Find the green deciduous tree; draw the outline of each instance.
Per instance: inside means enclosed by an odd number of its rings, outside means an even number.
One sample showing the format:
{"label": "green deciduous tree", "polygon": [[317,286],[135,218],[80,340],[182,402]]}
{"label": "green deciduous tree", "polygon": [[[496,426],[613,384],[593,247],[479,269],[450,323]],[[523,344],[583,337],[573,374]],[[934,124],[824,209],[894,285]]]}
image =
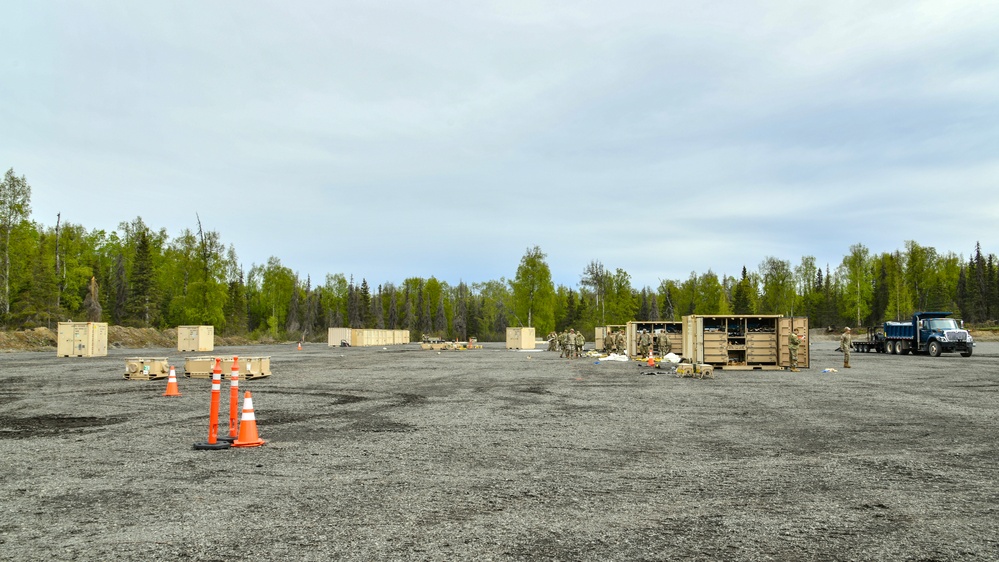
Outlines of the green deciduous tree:
{"label": "green deciduous tree", "polygon": [[535,327],[538,333],[546,333],[554,328],[555,323],[554,312],[554,288],[549,267],[545,260],[546,256],[537,245],[526,251],[517,269],[516,276],[510,283],[513,294],[513,310],[517,319],[528,326]]}
{"label": "green deciduous tree", "polygon": [[10,312],[12,244],[13,234],[17,228],[26,224],[31,212],[30,202],[31,196],[31,188],[24,176],[17,177],[12,167],[6,173],[3,180],[0,184],[0,285],[0,311],[5,321]]}

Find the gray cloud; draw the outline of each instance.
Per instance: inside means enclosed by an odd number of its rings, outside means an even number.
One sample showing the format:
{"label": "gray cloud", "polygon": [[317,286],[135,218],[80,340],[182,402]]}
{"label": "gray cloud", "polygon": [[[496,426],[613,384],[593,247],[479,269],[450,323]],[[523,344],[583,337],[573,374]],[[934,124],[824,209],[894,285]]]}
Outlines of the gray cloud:
{"label": "gray cloud", "polygon": [[834,268],[852,244],[863,242],[875,252],[893,251],[909,240],[964,254],[983,238],[996,211],[998,42],[999,7],[978,2],[694,3],[633,1],[612,4],[601,2],[388,3],[286,4],[264,2],[27,4],[0,23],[0,111],[2,164],[26,175],[33,187],[34,220],[52,225],[56,213],[91,228],[111,229],[137,215],[173,234],[195,225],[195,215],[235,247],[248,266],[273,256],[314,282],[339,271],[377,283],[433,274],[452,283],[511,277],[525,249],[538,243],[548,255],[556,282],[573,285],[590,259],[629,271],[638,286],[700,272],[734,275],[772,255],[796,263],[807,254]]}

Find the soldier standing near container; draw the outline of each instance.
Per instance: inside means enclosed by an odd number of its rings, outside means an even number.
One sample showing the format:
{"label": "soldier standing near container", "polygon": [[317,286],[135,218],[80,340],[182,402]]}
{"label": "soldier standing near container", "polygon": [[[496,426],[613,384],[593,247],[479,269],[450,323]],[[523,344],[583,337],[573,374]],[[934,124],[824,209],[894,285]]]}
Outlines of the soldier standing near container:
{"label": "soldier standing near container", "polygon": [[672,351],[672,343],[668,334],[665,330],[659,333],[659,345],[660,355],[664,356]]}
{"label": "soldier standing near container", "polygon": [[576,333],[575,346],[575,357],[582,357],[582,351],[585,341],[584,335],[583,335],[582,331]]}
{"label": "soldier standing near container", "polygon": [[550,332],[547,338],[548,343],[548,347],[547,351],[555,351],[557,347],[557,335],[554,331]]}
{"label": "soldier standing near container", "polygon": [[850,363],[850,352],[852,345],[852,337],[850,328],[846,326],[840,340],[840,346],[844,356],[844,368],[851,368]]}
{"label": "soldier standing near container", "polygon": [[798,329],[796,328],[788,335],[788,345],[790,360],[790,371],[795,372],[801,372],[798,368],[798,351],[801,341],[798,335]]}
{"label": "soldier standing near container", "polygon": [[650,347],[652,343],[651,337],[647,330],[642,330],[641,334],[638,341],[638,355],[643,358],[647,356],[649,352]]}
{"label": "soldier standing near container", "polygon": [[626,344],[625,337],[623,332],[619,330],[615,334],[615,348],[616,352],[620,354],[627,355]]}
{"label": "soldier standing near container", "polygon": [[566,343],[568,331],[564,331],[559,334],[557,339],[558,341],[558,345],[560,353],[560,357],[566,357]]}
{"label": "soldier standing near container", "polygon": [[615,341],[614,337],[613,332],[608,330],[605,334],[603,342],[604,348],[604,353],[610,354],[615,352],[614,345],[615,347]]}

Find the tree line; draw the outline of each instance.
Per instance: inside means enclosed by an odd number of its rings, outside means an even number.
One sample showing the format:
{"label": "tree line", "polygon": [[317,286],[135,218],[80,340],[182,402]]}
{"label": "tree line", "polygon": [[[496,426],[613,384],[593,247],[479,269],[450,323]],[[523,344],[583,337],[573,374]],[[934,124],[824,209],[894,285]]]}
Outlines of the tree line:
{"label": "tree line", "polygon": [[999,315],[999,265],[994,254],[984,254],[977,243],[970,259],[908,241],[900,252],[873,254],[862,244],[853,245],[840,264],[820,266],[812,256],[803,256],[798,263],[769,255],[752,270],[743,267],[738,276],[691,272],[687,279],[663,280],[655,287],[634,287],[627,272],[593,260],[582,269],[577,287],[555,286],[542,248],[528,248],[510,279],[451,284],[437,279],[413,277],[373,285],[366,279],[333,272],[320,281],[301,277],[274,257],[244,269],[232,244],[225,244],[220,234],[203,228],[200,219],[171,238],[163,227],[155,231],[138,216],[110,232],[61,221],[50,227],[30,220],[30,184],[10,169],[0,185],[0,321],[6,329],[54,328],[58,321],[104,321],[123,326],[165,328],[180,325],[213,325],[219,334],[283,340],[325,340],[327,327],[409,329],[414,339],[425,333],[456,339],[503,340],[507,326],[534,326],[539,335],[572,327],[590,334],[595,326],[623,324],[631,320],[678,320],[686,314],[778,314],[809,317],[811,326],[871,326],[886,320],[904,320],[919,310],[951,310],[978,325],[994,323]]}

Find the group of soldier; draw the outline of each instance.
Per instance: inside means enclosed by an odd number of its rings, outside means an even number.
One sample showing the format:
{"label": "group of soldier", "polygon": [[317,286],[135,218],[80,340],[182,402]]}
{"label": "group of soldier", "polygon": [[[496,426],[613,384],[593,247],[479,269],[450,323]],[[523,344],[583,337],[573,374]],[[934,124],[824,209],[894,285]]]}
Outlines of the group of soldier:
{"label": "group of soldier", "polygon": [[551,332],[548,336],[548,351],[560,351],[560,357],[571,358],[577,358],[581,356],[583,347],[585,343],[585,339],[581,331],[578,332],[571,328],[561,333]]}
{"label": "group of soldier", "polygon": [[626,339],[623,331],[608,331],[604,337],[604,350],[606,353],[627,354],[626,343]]}
{"label": "group of soldier", "polygon": [[641,330],[637,339],[637,351],[639,357],[645,357],[652,353],[660,356],[664,356],[672,351],[672,342],[666,332],[660,332],[655,335],[651,334],[648,330]]}
{"label": "group of soldier", "polygon": [[[548,351],[560,351],[560,357],[572,358],[581,356],[585,339],[581,331],[576,331],[571,328],[561,333],[552,332],[547,336],[548,346]],[[642,330],[637,337],[637,349],[639,357],[646,357],[650,351],[663,355],[672,352],[672,343],[665,331],[654,336],[647,330]],[[603,348],[604,353],[628,354],[625,334],[623,330],[609,331],[604,335]]]}

